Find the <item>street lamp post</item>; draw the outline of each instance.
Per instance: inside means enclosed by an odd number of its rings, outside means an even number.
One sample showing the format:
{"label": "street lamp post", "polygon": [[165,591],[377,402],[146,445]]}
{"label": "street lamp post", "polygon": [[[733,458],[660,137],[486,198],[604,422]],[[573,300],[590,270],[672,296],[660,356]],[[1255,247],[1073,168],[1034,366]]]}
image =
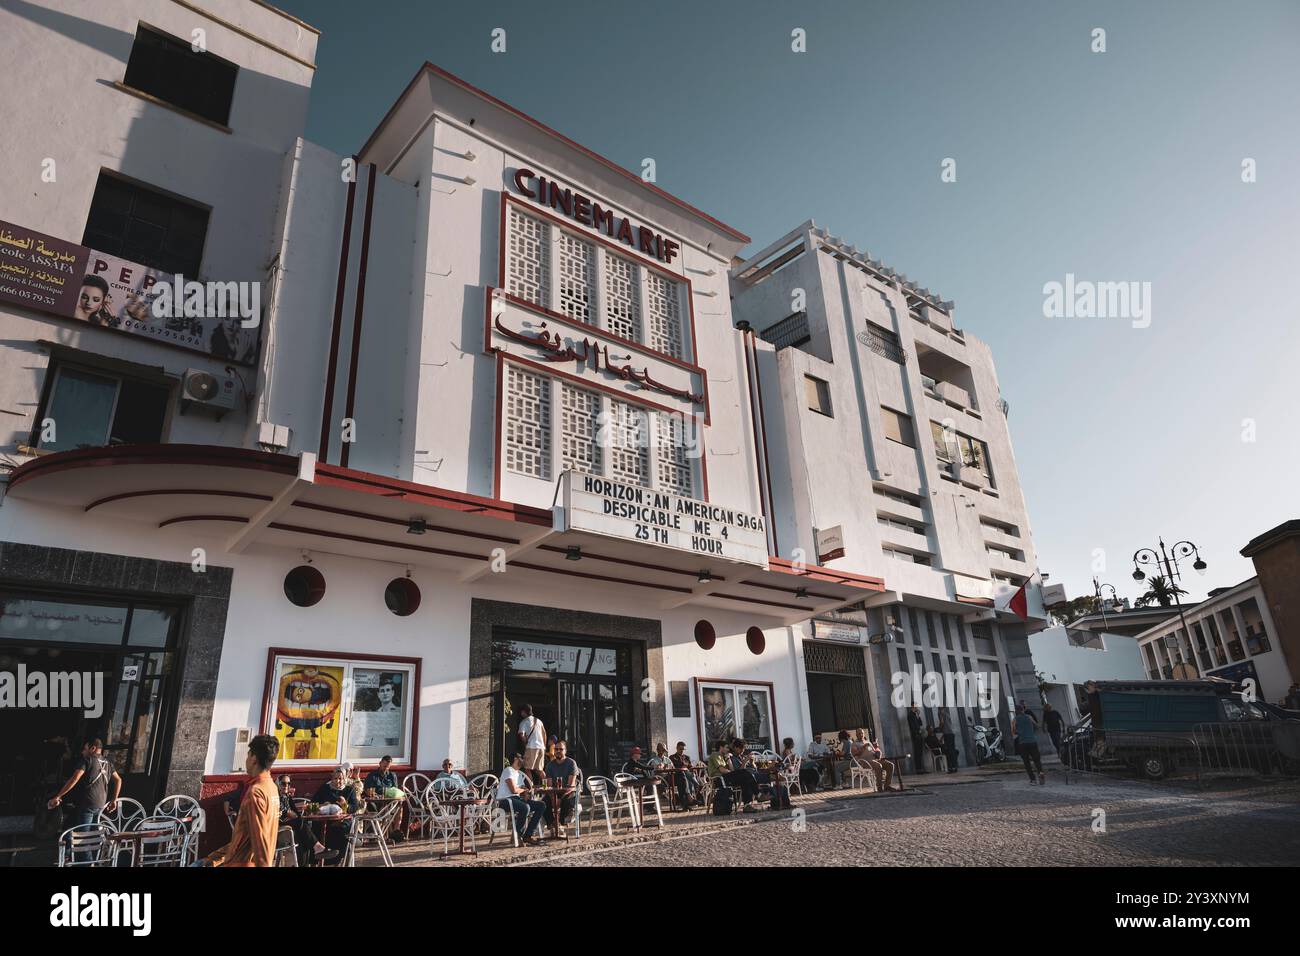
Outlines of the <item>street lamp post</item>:
{"label": "street lamp post", "polygon": [[1095,576],[1093,580],[1094,586],[1094,591],[1099,603],[1099,607],[1103,618],[1103,629],[1109,628],[1105,610],[1103,593],[1104,589],[1109,588],[1112,593],[1114,603],[1118,606],[1119,602],[1119,596],[1114,586],[1110,584],[1099,583]]}
{"label": "street lamp post", "polygon": [[1195,654],[1192,648],[1192,635],[1187,625],[1175,582],[1180,578],[1179,560],[1195,555],[1193,569],[1203,576],[1207,566],[1200,556],[1196,545],[1188,540],[1179,541],[1167,550],[1162,538],[1158,538],[1159,553],[1149,548],[1138,549],[1133,556],[1134,566],[1133,579],[1140,582],[1147,576],[1140,570],[1139,565],[1155,566],[1159,570],[1163,569],[1164,575],[1170,586],[1178,612],[1180,622],[1189,642],[1188,646],[1192,656],[1192,662],[1199,672],[1199,666],[1195,662]]}

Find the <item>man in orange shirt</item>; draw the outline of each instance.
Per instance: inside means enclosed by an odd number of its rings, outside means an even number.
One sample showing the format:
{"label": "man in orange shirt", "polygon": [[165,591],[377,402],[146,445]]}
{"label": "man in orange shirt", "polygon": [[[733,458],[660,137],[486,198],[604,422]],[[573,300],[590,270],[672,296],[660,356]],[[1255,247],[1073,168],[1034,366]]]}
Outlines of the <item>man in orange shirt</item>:
{"label": "man in orange shirt", "polygon": [[278,755],[279,743],[275,736],[259,735],[250,740],[245,765],[249,778],[240,805],[230,842],[199,862],[203,866],[254,867],[273,867],[278,832],[280,812],[278,791],[269,772]]}

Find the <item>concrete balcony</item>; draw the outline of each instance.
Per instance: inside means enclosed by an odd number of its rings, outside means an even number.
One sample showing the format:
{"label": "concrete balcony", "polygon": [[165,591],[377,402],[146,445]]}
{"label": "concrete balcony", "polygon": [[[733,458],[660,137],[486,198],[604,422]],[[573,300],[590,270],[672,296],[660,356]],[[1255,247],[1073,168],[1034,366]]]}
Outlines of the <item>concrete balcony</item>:
{"label": "concrete balcony", "polygon": [[924,388],[927,394],[953,407],[966,411],[977,410],[969,392],[962,388],[949,382],[940,381],[923,374],[922,379]]}

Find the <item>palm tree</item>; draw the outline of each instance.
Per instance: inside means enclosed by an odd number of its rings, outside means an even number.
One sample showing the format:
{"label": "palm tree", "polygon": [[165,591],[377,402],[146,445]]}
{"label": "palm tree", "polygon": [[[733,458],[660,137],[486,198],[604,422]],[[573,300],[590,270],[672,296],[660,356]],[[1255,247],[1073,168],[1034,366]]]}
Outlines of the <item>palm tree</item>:
{"label": "palm tree", "polygon": [[1148,590],[1135,601],[1136,605],[1140,607],[1146,607],[1156,604],[1163,608],[1167,608],[1174,604],[1177,596],[1182,596],[1188,593],[1161,574],[1151,577],[1148,581]]}

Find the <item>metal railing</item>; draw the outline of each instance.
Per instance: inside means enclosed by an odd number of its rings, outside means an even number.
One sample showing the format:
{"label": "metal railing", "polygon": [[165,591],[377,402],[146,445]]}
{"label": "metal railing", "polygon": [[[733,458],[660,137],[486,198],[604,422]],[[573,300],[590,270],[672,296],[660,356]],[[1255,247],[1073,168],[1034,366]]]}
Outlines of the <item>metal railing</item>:
{"label": "metal railing", "polygon": [[788,347],[797,347],[810,341],[807,311],[794,313],[757,334],[761,339],[775,346],[778,351]]}

